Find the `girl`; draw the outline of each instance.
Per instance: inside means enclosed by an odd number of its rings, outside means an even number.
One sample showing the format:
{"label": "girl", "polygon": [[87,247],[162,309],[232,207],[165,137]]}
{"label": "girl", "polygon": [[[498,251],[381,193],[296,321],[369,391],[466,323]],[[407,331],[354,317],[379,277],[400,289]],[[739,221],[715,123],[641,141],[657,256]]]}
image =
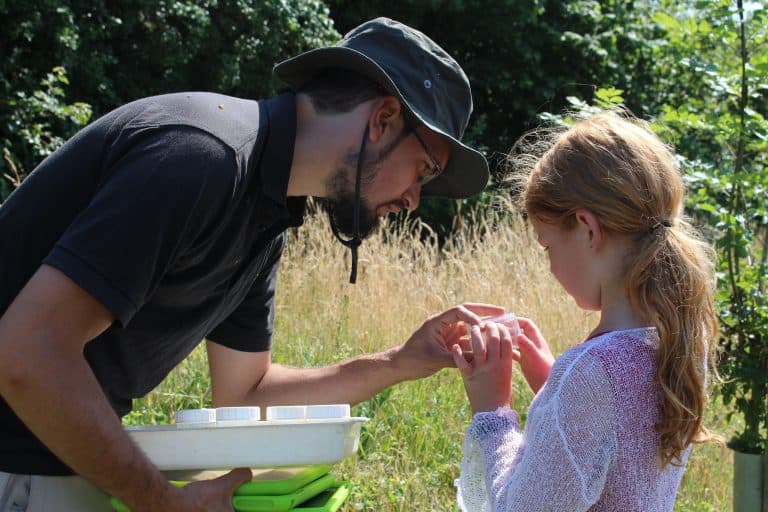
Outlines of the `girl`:
{"label": "girl", "polygon": [[[718,328],[713,306],[714,274],[710,249],[683,218],[684,186],[670,150],[641,123],[612,113],[601,113],[577,123],[558,137],[525,180],[519,200],[549,258],[552,274],[582,309],[600,311],[600,321],[592,333],[554,362],[545,340],[532,320],[520,319],[521,334],[514,339],[505,325],[489,323],[484,332],[477,325],[471,328],[472,357],[465,357],[459,345],[453,345],[454,360],[462,373],[474,416],[465,436],[458,490],[459,506],[464,511],[671,511],[692,444],[712,438],[700,422],[705,406],[709,343]],[[529,409],[525,430],[520,429],[517,412],[510,408],[512,360],[518,360],[524,375],[536,395]]]}

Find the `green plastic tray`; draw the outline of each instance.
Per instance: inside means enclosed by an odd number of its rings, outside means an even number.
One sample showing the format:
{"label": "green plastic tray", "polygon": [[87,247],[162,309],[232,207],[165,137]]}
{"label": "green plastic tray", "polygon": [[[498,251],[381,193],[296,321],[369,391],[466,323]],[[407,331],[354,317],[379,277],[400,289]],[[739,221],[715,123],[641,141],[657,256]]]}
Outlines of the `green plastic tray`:
{"label": "green plastic tray", "polygon": [[[245,497],[263,497],[263,499],[246,500],[242,503],[276,503],[279,508],[260,508],[256,509],[244,508],[242,512],[249,512],[253,510],[272,511],[288,510],[286,506],[290,504],[290,508],[322,491],[335,483],[335,479],[319,481],[330,472],[332,465],[315,465],[302,468],[294,468],[276,469],[257,473],[252,481],[243,484],[236,489],[233,498],[233,505],[237,509],[234,498]],[[115,497],[110,497],[111,507],[118,512],[130,512],[129,508]],[[171,480],[170,483],[177,487],[183,487],[187,485],[188,481]]]}
{"label": "green plastic tray", "polygon": [[328,489],[333,486],[338,485],[338,481],[330,474],[327,474],[310,483],[290,494],[267,496],[268,495],[237,496],[233,496],[232,501],[232,505],[236,512],[284,512],[293,509],[304,502]]}
{"label": "green plastic tray", "polygon": [[337,512],[350,493],[350,489],[346,483],[339,483],[337,487],[332,487],[292,509],[297,512]]}
{"label": "green plastic tray", "polygon": [[277,469],[264,473],[257,473],[251,481],[241,485],[234,493],[235,496],[272,495],[283,495],[295,492],[302,487],[330,472],[332,465],[316,465],[304,468],[287,478],[283,475],[291,473],[281,473],[284,471],[290,471],[290,468],[285,470]]}

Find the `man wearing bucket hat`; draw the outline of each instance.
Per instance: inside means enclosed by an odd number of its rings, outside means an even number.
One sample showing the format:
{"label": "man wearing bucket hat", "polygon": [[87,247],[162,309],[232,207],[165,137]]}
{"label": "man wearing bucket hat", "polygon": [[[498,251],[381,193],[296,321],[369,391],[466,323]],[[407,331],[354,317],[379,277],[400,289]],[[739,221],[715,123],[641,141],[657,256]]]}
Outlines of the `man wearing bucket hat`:
{"label": "man wearing bucket hat", "polygon": [[[427,168],[419,177],[415,197],[408,194],[399,202],[407,208],[418,205],[419,194],[452,198],[465,198],[480,193],[488,179],[488,167],[485,158],[477,151],[460,142],[473,108],[468,79],[457,63],[441,48],[423,34],[387,18],[380,18],[364,24],[351,31],[336,46],[315,49],[278,64],[275,68],[276,75],[298,92],[324,69],[349,70],[369,79],[398,101],[403,125],[394,141],[395,145],[411,133],[428,158]],[[356,250],[368,228],[361,232],[359,216],[363,156],[365,148],[371,134],[367,125],[362,136],[357,166],[353,211],[352,240],[342,241],[352,250],[352,271],[350,279],[354,284],[356,274]],[[426,141],[427,136],[436,142],[448,163],[442,166]]]}
{"label": "man wearing bucket hat", "polygon": [[307,195],[328,200],[334,232],[352,251],[352,283],[356,280],[357,248],[382,215],[417,207],[422,194],[462,199],[482,191],[489,174],[484,156],[460,142],[473,107],[468,80],[456,61],[422,33],[383,17],[355,28],[335,46],[313,50],[276,65],[275,72],[292,90],[267,100],[253,101],[206,93],[180,93],[139,100],[113,111],[84,129],[44,162],[0,208],[0,238],[19,241],[0,248],[0,511],[107,510],[106,495],[115,495],[135,511],[230,511],[232,490],[251,476],[245,468],[176,490],[128,438],[118,419],[130,411],[132,399],[148,393],[205,337],[207,346],[214,406],[252,404],[357,403],[400,381],[424,377],[454,362],[444,343],[446,325],[459,321],[480,323],[480,316],[501,314],[501,307],[474,304],[454,307],[427,320],[406,342],[381,353],[362,356],[325,368],[297,369],[271,363],[270,352],[277,271],[288,227],[300,225]]}

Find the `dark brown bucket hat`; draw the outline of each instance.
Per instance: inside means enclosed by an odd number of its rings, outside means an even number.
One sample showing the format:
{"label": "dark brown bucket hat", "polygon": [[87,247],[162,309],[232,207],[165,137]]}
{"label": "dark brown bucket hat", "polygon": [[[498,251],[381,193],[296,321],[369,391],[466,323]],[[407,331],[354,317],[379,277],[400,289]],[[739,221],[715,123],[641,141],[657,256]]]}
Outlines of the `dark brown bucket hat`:
{"label": "dark brown bucket hat", "polygon": [[380,17],[362,24],[349,32],[334,46],[318,48],[281,62],[274,67],[275,76],[297,91],[320,70],[328,68],[340,68],[354,71],[375,81],[400,100],[407,110],[429,129],[445,137],[450,141],[452,149],[448,164],[441,175],[424,186],[421,195],[454,198],[466,198],[477,194],[485,188],[489,177],[488,164],[482,153],[460,142],[473,109],[469,80],[457,62],[445,51],[421,32],[391,19]]}

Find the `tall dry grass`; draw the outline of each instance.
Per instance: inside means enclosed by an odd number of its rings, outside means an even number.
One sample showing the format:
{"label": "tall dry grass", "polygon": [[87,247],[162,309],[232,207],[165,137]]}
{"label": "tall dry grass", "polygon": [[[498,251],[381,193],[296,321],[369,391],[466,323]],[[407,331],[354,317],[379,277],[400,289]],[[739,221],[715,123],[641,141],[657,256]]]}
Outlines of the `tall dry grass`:
{"label": "tall dry grass", "polygon": [[[325,215],[309,215],[304,225],[291,235],[280,269],[273,359],[283,364],[299,366],[325,365],[362,353],[381,350],[404,341],[429,315],[461,302],[487,302],[501,305],[538,323],[556,355],[581,339],[597,323],[597,316],[580,311],[549,274],[547,259],[524,223],[510,216],[493,216],[477,220],[441,248],[433,237],[420,238],[416,223],[394,233],[389,228],[362,244],[357,285],[348,284],[349,254],[332,236]],[[354,486],[345,510],[397,511],[402,510],[456,510],[453,480],[457,477],[462,436],[471,416],[457,371],[446,369],[425,380],[402,383],[355,407],[355,413],[372,418],[363,428],[359,457],[349,457],[333,471]],[[725,449],[709,446],[695,449],[678,498],[677,511],[730,511],[731,459]],[[138,403],[128,422],[165,421],[173,408],[208,405],[210,400],[204,351],[198,349],[157,391]],[[520,375],[515,376],[515,406],[524,412],[533,397]],[[707,423],[717,430],[727,430],[721,408],[714,408]]]}

